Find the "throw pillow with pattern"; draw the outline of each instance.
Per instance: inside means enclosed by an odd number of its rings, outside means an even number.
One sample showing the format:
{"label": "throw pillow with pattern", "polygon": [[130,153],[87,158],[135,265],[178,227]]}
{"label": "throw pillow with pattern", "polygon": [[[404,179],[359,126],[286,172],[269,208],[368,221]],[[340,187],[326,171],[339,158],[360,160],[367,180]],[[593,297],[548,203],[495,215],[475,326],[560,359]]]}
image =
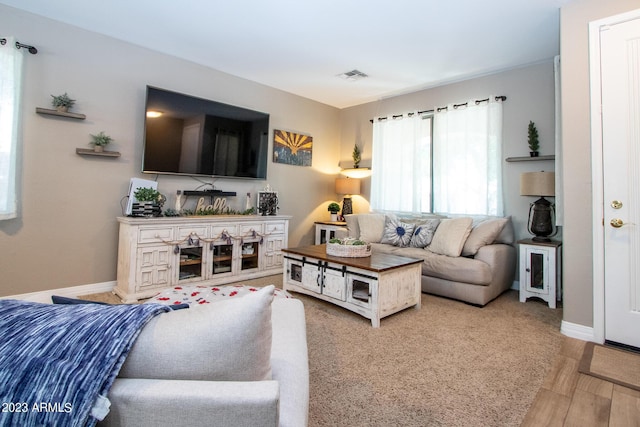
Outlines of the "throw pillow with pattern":
{"label": "throw pillow with pattern", "polygon": [[440,219],[430,219],[423,222],[416,224],[411,238],[410,245],[411,247],[424,248],[430,244],[437,228],[440,223]]}
{"label": "throw pillow with pattern", "polygon": [[409,245],[413,233],[414,225],[402,222],[396,218],[387,217],[385,223],[384,232],[380,243],[385,243],[395,245],[393,246],[405,247]]}

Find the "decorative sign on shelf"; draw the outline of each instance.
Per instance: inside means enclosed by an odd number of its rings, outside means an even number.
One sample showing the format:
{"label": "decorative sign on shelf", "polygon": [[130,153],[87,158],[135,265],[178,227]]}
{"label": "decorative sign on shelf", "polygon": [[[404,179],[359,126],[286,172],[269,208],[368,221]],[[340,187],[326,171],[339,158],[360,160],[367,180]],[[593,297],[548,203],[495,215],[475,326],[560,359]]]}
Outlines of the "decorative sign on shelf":
{"label": "decorative sign on shelf", "polygon": [[269,215],[277,215],[278,203],[278,192],[274,191],[259,191],[257,200],[258,206],[258,213],[264,216]]}

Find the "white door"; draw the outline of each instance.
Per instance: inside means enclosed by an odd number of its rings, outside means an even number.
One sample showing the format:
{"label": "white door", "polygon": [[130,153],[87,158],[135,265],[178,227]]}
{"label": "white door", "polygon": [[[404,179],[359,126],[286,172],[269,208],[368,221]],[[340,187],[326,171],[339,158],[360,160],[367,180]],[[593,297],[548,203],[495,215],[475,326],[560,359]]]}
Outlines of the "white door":
{"label": "white door", "polygon": [[640,347],[640,18],[600,28],[602,119],[604,229],[604,256],[605,340]]}

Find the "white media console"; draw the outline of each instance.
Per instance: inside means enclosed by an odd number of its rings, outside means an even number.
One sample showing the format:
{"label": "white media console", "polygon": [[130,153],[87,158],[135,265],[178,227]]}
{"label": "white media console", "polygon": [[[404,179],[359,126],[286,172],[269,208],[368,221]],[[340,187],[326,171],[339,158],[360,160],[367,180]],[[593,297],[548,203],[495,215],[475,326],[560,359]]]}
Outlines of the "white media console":
{"label": "white media console", "polygon": [[221,215],[217,216],[172,217],[143,218],[139,217],[118,217],[119,227],[119,237],[117,283],[114,292],[126,303],[153,296],[164,288],[186,284],[216,285],[281,273],[283,266],[283,249],[287,247],[289,216]]}

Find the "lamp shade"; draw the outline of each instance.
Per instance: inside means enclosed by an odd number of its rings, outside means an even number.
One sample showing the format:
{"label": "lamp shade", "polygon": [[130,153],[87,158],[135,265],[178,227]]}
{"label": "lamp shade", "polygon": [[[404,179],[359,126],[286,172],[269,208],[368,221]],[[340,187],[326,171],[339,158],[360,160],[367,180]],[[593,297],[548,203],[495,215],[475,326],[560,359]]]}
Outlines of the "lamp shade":
{"label": "lamp shade", "polygon": [[524,196],[555,196],[555,172],[546,172],[532,172],[522,173],[520,177],[520,194]]}
{"label": "lamp shade", "polygon": [[356,195],[360,194],[360,182],[358,179],[348,178],[337,178],[335,182],[335,191],[337,194],[352,195]]}

